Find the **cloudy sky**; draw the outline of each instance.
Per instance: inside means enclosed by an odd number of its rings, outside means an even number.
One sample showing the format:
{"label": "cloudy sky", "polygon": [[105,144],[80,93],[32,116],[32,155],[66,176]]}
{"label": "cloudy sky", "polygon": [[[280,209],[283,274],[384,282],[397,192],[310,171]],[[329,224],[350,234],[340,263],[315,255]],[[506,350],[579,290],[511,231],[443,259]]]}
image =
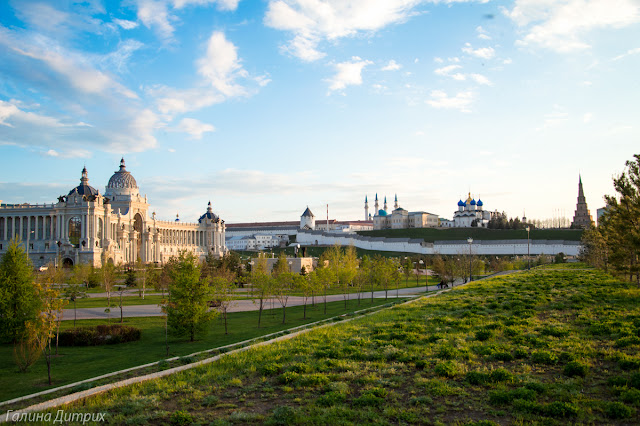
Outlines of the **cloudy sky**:
{"label": "cloudy sky", "polygon": [[227,223],[270,220],[298,220],[306,206],[323,218],[328,203],[332,219],[363,219],[363,199],[388,196],[390,203],[396,193],[404,209],[429,211],[450,218],[457,204],[469,191],[489,209],[532,218],[573,215],[580,172],[591,212],[603,204],[602,195],[612,192],[611,179],[640,148],[640,0],[205,0],[41,1],[13,0],[0,2],[0,196],[2,202],[49,203],[78,184],[82,167],[87,166],[91,185],[102,191],[122,156],[159,217],[195,220],[209,201]]}

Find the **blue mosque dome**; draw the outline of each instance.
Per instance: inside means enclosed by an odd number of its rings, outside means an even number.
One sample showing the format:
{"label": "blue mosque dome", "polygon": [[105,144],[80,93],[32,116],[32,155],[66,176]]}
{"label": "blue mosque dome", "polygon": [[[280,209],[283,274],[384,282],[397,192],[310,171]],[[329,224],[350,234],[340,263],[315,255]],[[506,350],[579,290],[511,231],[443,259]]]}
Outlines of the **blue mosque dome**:
{"label": "blue mosque dome", "polygon": [[477,206],[483,206],[483,202],[479,199],[477,202]]}
{"label": "blue mosque dome", "polygon": [[461,199],[458,203],[459,208],[461,206],[465,206],[465,204]]}
{"label": "blue mosque dome", "polygon": [[476,205],[476,203],[475,199],[472,199],[470,203],[470,205]]}
{"label": "blue mosque dome", "polygon": [[387,216],[388,214],[385,210],[381,209],[378,211],[378,215],[381,216]]}

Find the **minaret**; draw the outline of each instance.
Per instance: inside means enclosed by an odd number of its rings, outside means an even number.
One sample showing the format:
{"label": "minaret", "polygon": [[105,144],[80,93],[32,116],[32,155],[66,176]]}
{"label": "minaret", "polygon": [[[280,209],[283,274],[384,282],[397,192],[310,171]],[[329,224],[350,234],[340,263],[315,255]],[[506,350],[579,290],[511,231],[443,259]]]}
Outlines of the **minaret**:
{"label": "minaret", "polygon": [[576,208],[573,220],[570,228],[585,228],[590,226],[592,222],[592,218],[588,209],[586,201],[583,190],[583,184],[582,186],[581,176],[579,175],[579,189]]}
{"label": "minaret", "polygon": [[384,202],[384,206],[383,208],[386,213],[388,208],[387,205],[387,199],[385,195]]}
{"label": "minaret", "polygon": [[399,206],[398,205],[398,201],[397,194],[395,194],[394,210],[395,208],[396,210]]}
{"label": "minaret", "polygon": [[368,208],[369,210],[368,203],[368,199],[366,195],[365,197],[365,207],[364,205],[365,211],[365,219],[363,220],[367,221],[369,219],[369,215]]}
{"label": "minaret", "polygon": [[85,165],[85,167],[83,167],[81,181],[81,185],[88,186],[88,180],[89,182],[88,175]]}
{"label": "minaret", "polygon": [[378,215],[379,209],[379,207],[378,196],[376,192],[375,201],[374,208],[375,206],[374,216],[377,215]]}

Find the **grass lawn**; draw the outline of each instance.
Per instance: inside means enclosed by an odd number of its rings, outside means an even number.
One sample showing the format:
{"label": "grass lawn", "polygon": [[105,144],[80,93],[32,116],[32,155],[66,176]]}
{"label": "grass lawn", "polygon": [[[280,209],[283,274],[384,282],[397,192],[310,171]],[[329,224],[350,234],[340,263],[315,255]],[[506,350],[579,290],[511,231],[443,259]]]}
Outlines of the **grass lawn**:
{"label": "grass lawn", "polygon": [[[418,238],[423,239],[428,242],[433,242],[439,240],[466,240],[469,236],[476,240],[494,240],[527,239],[527,230],[498,230],[482,228],[411,228],[409,229],[383,230],[365,231],[358,231],[358,234],[365,236],[396,238]],[[535,229],[530,232],[530,239],[565,240],[580,241],[583,230],[561,229]]]}
{"label": "grass lawn", "polygon": [[597,270],[566,270],[538,268],[529,272],[507,275],[471,283],[465,287],[331,327],[315,330],[290,340],[224,357],[218,362],[156,380],[108,392],[65,407],[66,411],[108,412],[107,421],[161,424],[248,424],[498,424],[640,424],[640,290],[633,284],[621,282]]}
{"label": "grass lawn", "polygon": [[[0,401],[6,400],[119,370],[167,358],[165,350],[164,320],[159,317],[124,318],[124,324],[142,328],[142,337],[140,341],[121,344],[89,347],[59,347],[59,356],[53,359],[52,368],[53,386],[48,386],[46,364],[43,357],[25,373],[19,372],[12,358],[12,345],[0,345]],[[324,314],[324,307],[317,298],[317,307],[307,307],[307,319],[303,320],[303,307],[287,307],[287,323],[282,325],[282,308],[264,311],[262,317],[262,328],[257,328],[258,312],[249,312],[229,313],[228,318],[228,335],[224,335],[224,325],[221,317],[212,322],[208,335],[201,340],[191,343],[182,338],[169,337],[170,357],[187,355],[199,351],[226,345],[349,312],[390,302],[383,299],[375,299],[373,306],[369,300],[362,300],[360,307],[355,300],[349,302],[348,310],[344,310],[344,301],[328,303],[327,315]],[[104,324],[105,320],[77,320],[78,326]],[[73,321],[62,321],[61,329],[73,328]]]}

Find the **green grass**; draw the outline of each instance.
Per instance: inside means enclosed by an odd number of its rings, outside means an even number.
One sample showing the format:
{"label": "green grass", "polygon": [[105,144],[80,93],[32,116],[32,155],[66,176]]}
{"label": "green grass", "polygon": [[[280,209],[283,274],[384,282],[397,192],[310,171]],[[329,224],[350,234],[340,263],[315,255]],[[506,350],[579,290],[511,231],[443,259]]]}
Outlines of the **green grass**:
{"label": "green grass", "polygon": [[182,420],[203,424],[257,423],[274,424],[402,424],[406,423],[463,424],[478,422],[485,424],[640,424],[640,290],[632,284],[621,282],[597,270],[563,270],[537,267],[534,271],[497,277],[472,283],[462,288],[331,327],[315,330],[290,340],[225,357],[218,362],[163,378],[102,394],[71,405],[65,409],[108,413],[108,421],[162,424]]}
{"label": "green grass", "polygon": [[[91,347],[59,347],[59,357],[53,359],[52,367],[53,387],[46,384],[47,375],[45,362],[43,357],[25,373],[19,373],[12,358],[12,345],[0,345],[0,401],[6,400],[131,367],[165,359],[164,320],[159,317],[124,318],[124,324],[142,328],[142,337],[140,341],[122,344]],[[360,305],[354,300],[350,301],[345,311],[343,301],[329,302],[326,316],[320,299],[316,299],[316,307],[307,307],[307,319],[303,321],[303,306],[287,307],[287,323],[282,325],[282,308],[263,311],[262,328],[257,328],[257,311],[247,312],[229,313],[228,318],[229,335],[224,335],[224,326],[221,316],[211,324],[208,335],[201,340],[191,343],[182,338],[169,336],[170,356],[180,356],[241,341],[356,310],[384,304],[391,301],[382,299],[375,299],[372,305],[369,299],[362,300]],[[77,320],[78,326],[105,324],[105,320]],[[73,321],[62,321],[61,329],[73,328]],[[116,319],[110,323],[119,323]]]}
{"label": "green grass", "polygon": [[[123,306],[144,305],[158,305],[162,299],[162,295],[146,295],[144,299],[143,299],[136,294],[134,295],[123,296]],[[107,307],[107,297],[91,298],[76,299],[76,309],[85,308]],[[119,306],[119,295],[116,293],[112,293],[111,303]],[[74,309],[74,302],[70,302],[64,307],[67,309]]]}
{"label": "green grass", "polygon": [[[423,239],[428,242],[433,242],[439,240],[466,240],[469,236],[476,240],[495,240],[526,239],[527,235],[526,230],[498,230],[482,228],[412,228],[410,229],[382,230],[366,231],[360,231],[357,233],[364,236],[398,238],[414,238]],[[530,239],[563,240],[580,241],[583,230],[559,229],[535,229],[530,232]]]}

